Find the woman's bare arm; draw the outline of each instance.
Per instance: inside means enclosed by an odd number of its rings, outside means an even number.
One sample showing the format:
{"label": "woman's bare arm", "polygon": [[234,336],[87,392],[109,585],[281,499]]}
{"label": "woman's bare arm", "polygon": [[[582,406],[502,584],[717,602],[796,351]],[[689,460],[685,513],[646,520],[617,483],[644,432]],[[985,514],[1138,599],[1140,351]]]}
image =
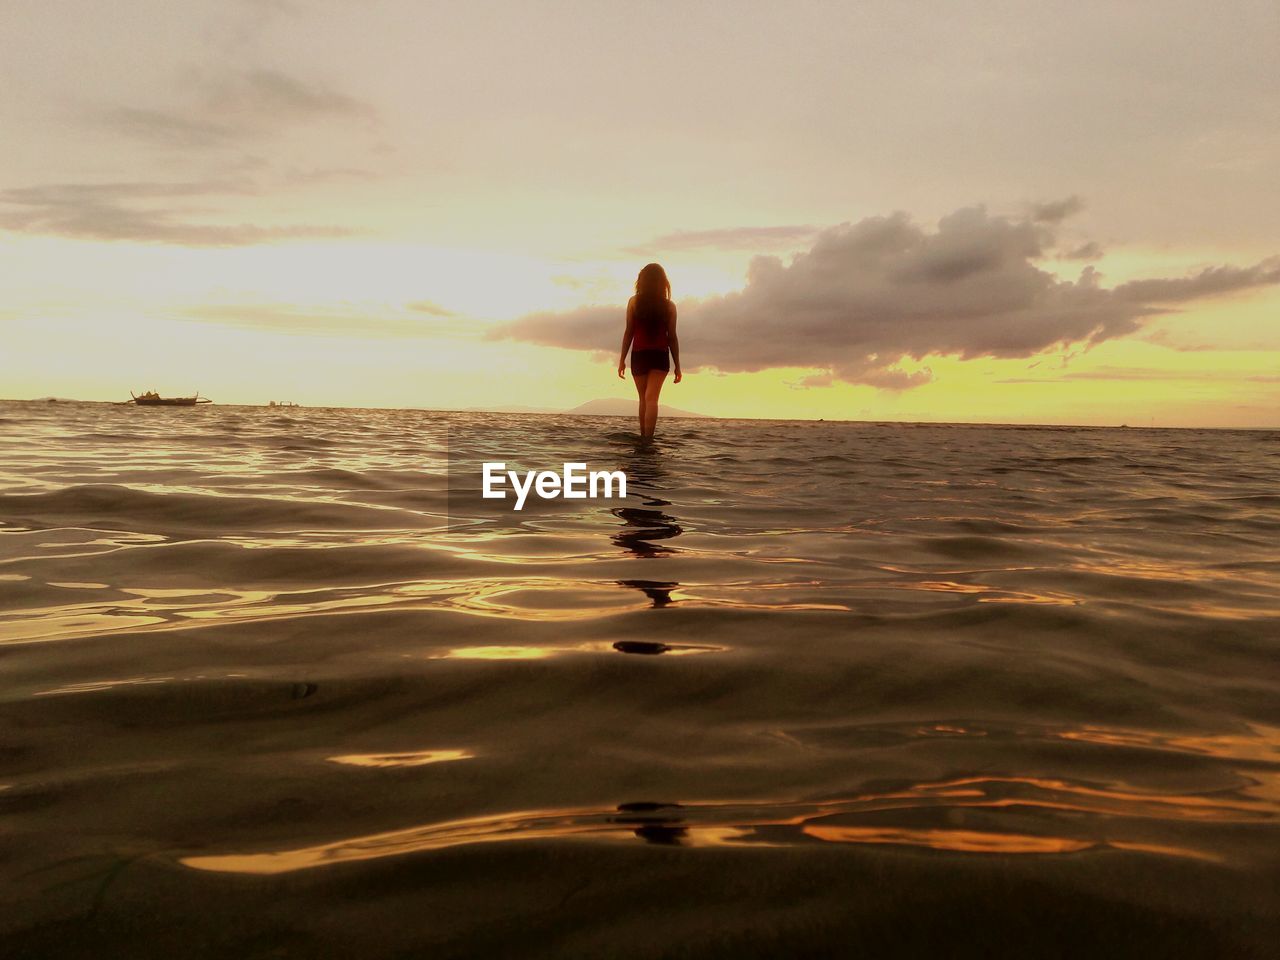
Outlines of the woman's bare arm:
{"label": "woman's bare arm", "polygon": [[625,378],[626,361],[628,352],[634,336],[634,296],[629,301],[627,306],[625,328],[622,340],[618,368],[618,378]]}
{"label": "woman's bare arm", "polygon": [[681,383],[682,377],[679,349],[679,344],[676,327],[677,316],[676,305],[672,301],[668,325],[668,341],[674,365],[674,383]]}

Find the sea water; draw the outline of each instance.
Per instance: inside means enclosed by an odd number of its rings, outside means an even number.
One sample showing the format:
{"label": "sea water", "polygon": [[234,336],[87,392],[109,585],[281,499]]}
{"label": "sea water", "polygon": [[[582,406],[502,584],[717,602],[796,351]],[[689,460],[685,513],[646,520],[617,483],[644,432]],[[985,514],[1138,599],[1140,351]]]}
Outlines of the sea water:
{"label": "sea water", "polygon": [[[654,444],[639,443],[627,419],[402,411],[1,403],[0,408],[0,838],[5,854],[0,941],[27,956],[753,956],[1070,954],[1265,955],[1275,936],[1280,798],[1280,434],[1273,432],[666,419]],[[525,471],[574,461],[627,474],[625,499],[532,501],[520,514],[481,499],[477,464],[489,460]]]}

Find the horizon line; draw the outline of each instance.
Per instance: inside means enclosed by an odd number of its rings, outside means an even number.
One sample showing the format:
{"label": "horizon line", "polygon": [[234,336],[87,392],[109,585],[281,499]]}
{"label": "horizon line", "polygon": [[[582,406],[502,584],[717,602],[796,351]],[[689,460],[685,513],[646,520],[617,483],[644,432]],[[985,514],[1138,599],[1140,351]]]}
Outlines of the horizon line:
{"label": "horizon line", "polygon": [[[669,414],[664,419],[800,423],[828,423],[905,426],[940,426],[1085,429],[1116,430],[1207,430],[1241,432],[1280,432],[1280,424],[1269,426],[1198,426],[1171,424],[1099,424],[1060,422],[905,420],[824,418],[784,418],[723,416],[690,412],[686,415]],[[517,416],[555,416],[633,418],[633,414],[577,413],[572,410],[509,410],[501,408],[394,407],[347,405],[301,404],[286,407],[270,406],[266,403],[220,403],[213,401],[199,408],[206,411],[214,407],[281,410],[372,410],[392,412],[452,413],[469,414],[503,414]],[[51,402],[113,406],[132,405],[129,401],[87,400],[59,397],[0,398],[0,403],[47,403]],[[190,412],[185,408],[180,408],[183,413]],[[626,399],[622,398],[594,398],[599,399]]]}

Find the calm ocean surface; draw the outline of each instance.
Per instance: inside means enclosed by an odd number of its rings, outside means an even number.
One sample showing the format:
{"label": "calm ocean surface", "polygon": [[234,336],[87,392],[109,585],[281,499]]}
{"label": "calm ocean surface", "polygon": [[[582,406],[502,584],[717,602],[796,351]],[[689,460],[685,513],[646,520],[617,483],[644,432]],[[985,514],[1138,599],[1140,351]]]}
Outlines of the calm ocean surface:
{"label": "calm ocean surface", "polygon": [[[1280,859],[1280,432],[667,420],[653,449],[637,449],[627,419],[214,406],[185,410],[5,402],[0,405],[0,945],[14,956],[440,957],[963,956],[1266,956],[1275,945]],[[566,460],[629,473],[626,501],[557,501],[515,515],[469,495],[479,479],[460,467],[480,458],[555,470]]]}

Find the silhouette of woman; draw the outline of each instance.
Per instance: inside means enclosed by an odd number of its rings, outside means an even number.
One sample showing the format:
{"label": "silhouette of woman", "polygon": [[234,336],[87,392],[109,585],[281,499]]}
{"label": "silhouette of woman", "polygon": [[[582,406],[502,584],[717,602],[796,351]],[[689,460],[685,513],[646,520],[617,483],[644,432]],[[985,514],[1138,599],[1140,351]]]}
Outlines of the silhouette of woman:
{"label": "silhouette of woman", "polygon": [[627,304],[625,332],[622,341],[617,375],[624,379],[628,349],[631,349],[631,369],[639,400],[638,416],[641,438],[652,438],[656,426],[659,396],[666,377],[674,360],[674,383],[680,383],[682,379],[678,341],[676,331],[676,307],[670,298],[670,283],[662,267],[656,263],[649,263],[639,273],[636,283],[636,293]]}

